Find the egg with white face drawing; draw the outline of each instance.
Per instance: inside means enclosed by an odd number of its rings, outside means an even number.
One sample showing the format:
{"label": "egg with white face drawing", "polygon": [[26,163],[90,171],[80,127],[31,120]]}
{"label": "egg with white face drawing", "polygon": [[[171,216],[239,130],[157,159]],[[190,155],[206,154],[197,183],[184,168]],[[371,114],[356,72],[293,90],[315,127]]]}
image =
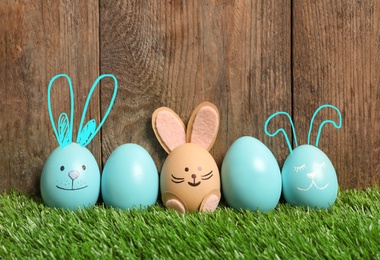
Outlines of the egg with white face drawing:
{"label": "egg with white face drawing", "polygon": [[289,155],[284,164],[282,169],[283,187],[283,192],[285,199],[289,204],[297,206],[308,206],[312,208],[320,208],[325,209],[331,207],[334,203],[336,199],[338,191],[338,182],[335,170],[330,160],[325,153],[316,147],[311,145],[303,145],[293,150],[293,153]]}

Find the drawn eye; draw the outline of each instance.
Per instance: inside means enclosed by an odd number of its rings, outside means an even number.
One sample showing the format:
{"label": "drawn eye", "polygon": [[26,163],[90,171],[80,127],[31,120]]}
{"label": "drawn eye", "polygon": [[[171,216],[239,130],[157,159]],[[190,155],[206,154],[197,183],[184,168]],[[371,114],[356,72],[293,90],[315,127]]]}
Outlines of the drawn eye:
{"label": "drawn eye", "polygon": [[187,173],[189,170],[189,168],[187,167],[184,169]]}
{"label": "drawn eye", "polygon": [[84,165],[82,165],[82,170],[86,170],[86,166]]}
{"label": "drawn eye", "polygon": [[64,171],[65,167],[63,166],[61,166],[60,169],[62,171]]}
{"label": "drawn eye", "polygon": [[325,163],[323,162],[320,164],[314,163],[313,166],[314,169],[323,169],[327,167]]}
{"label": "drawn eye", "polygon": [[297,173],[305,169],[306,167],[304,163],[303,165],[299,166],[294,166],[294,171]]}

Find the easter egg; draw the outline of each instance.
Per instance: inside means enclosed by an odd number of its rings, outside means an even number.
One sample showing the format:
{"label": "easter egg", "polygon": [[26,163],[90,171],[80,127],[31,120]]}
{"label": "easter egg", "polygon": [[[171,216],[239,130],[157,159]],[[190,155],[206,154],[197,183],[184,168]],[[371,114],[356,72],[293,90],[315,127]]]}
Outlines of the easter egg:
{"label": "easter egg", "polygon": [[326,209],[332,206],[337,198],[338,188],[338,182],[335,170],[330,160],[325,153],[316,147],[311,145],[302,145],[294,149],[285,161],[282,169],[283,185],[283,192],[285,200],[291,205],[300,206],[308,206],[312,208],[319,208]]}
{"label": "easter egg", "polygon": [[54,150],[48,158],[44,166],[41,177],[40,182],[41,195],[44,202],[47,206],[75,210],[93,206],[98,200],[100,189],[100,171],[97,163],[91,152],[86,148],[76,143],[71,143],[63,148],[59,147]]}
{"label": "easter egg", "polygon": [[157,168],[151,156],[142,146],[135,144],[125,144],[120,146],[112,152],[103,169],[101,186],[102,192],[102,197],[106,206],[111,207],[126,209],[146,207],[155,204],[157,200],[159,187],[159,180]]}
{"label": "easter egg", "polygon": [[261,141],[249,136],[245,136],[237,139],[228,150],[223,161],[221,170],[222,186],[222,190],[224,197],[229,205],[236,209],[246,209],[254,211],[258,210],[262,212],[269,211],[275,208],[279,201],[281,193],[282,182],[280,169],[276,160],[272,153]]}
{"label": "easter egg", "polygon": [[163,202],[173,198],[180,200],[183,204],[187,212],[190,212],[201,209],[206,197],[208,197],[213,194],[217,197],[217,205],[221,196],[220,191],[220,177],[218,167],[212,155],[198,144],[187,143],[179,146],[172,151],[165,161],[162,168],[160,178],[160,184]]}

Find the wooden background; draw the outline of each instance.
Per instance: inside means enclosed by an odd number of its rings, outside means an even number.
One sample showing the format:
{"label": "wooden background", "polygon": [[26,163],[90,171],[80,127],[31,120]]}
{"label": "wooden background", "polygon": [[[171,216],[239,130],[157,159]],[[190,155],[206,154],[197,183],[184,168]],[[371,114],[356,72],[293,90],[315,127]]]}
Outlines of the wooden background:
{"label": "wooden background", "polygon": [[[160,169],[166,155],[153,134],[150,121],[152,112],[161,105],[171,107],[186,123],[194,107],[202,101],[211,101],[220,109],[221,121],[219,136],[211,152],[219,165],[232,142],[240,136],[249,135],[258,138],[272,150],[281,166],[289,152],[283,136],[267,137],[262,129],[265,121],[272,113],[281,110],[290,112],[295,123],[299,144],[306,144],[310,118],[320,104],[331,103],[340,108],[343,116],[343,128],[338,130],[327,124],[322,134],[320,148],[329,156],[336,168],[340,185],[344,189],[380,185],[380,0],[331,0],[309,1],[298,0],[206,1],[80,1],[28,1],[0,0],[0,191],[9,191],[13,188],[34,195],[39,195],[39,180],[44,162],[57,145],[47,111],[47,84],[56,73],[67,73],[73,81],[75,94],[75,130],[78,125],[88,91],[96,77],[103,73],[112,73],[118,78],[120,85],[114,108],[101,131],[88,147],[102,166],[115,148],[124,143],[136,142],[147,149]],[[93,117],[99,121],[108,105],[112,92],[112,83],[104,79],[89,107],[88,118]],[[57,114],[62,109],[68,109],[69,99],[61,80],[54,89],[52,103]],[[337,120],[336,112],[326,110],[317,117],[316,124],[327,118]],[[283,118],[277,118],[270,128],[283,127],[290,133],[289,123]]]}

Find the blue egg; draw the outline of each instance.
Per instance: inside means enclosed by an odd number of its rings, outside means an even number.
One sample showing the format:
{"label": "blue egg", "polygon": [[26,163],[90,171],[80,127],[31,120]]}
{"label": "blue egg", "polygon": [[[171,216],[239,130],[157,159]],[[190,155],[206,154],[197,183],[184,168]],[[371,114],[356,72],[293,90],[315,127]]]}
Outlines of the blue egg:
{"label": "blue egg", "polygon": [[302,145],[293,150],[284,163],[282,171],[283,183],[283,192],[285,200],[291,205],[300,206],[308,206],[312,208],[319,208],[326,209],[332,206],[337,198],[338,188],[338,182],[335,170],[329,158],[321,150],[314,146],[310,145]]}
{"label": "blue egg", "polygon": [[159,188],[159,178],[157,168],[151,156],[142,146],[135,144],[124,144],[115,149],[110,156],[103,169],[101,185],[102,193],[102,197],[106,206],[124,209],[128,209],[145,207],[156,204]]}
{"label": "blue egg", "polygon": [[282,187],[281,173],[277,161],[272,153],[261,141],[249,136],[245,136],[237,139],[228,150],[223,161],[221,170],[222,186],[222,190],[224,197],[229,205],[236,209],[246,209],[254,211],[260,210],[262,212],[269,211],[275,208],[279,201]]}
{"label": "blue egg", "polygon": [[63,148],[59,147],[54,150],[49,157],[46,162],[43,169],[40,181],[40,186],[42,198],[47,206],[74,210],[81,208],[85,208],[93,206],[98,200],[100,189],[100,171],[97,163],[91,152],[86,148],[76,143],[71,143]]}

